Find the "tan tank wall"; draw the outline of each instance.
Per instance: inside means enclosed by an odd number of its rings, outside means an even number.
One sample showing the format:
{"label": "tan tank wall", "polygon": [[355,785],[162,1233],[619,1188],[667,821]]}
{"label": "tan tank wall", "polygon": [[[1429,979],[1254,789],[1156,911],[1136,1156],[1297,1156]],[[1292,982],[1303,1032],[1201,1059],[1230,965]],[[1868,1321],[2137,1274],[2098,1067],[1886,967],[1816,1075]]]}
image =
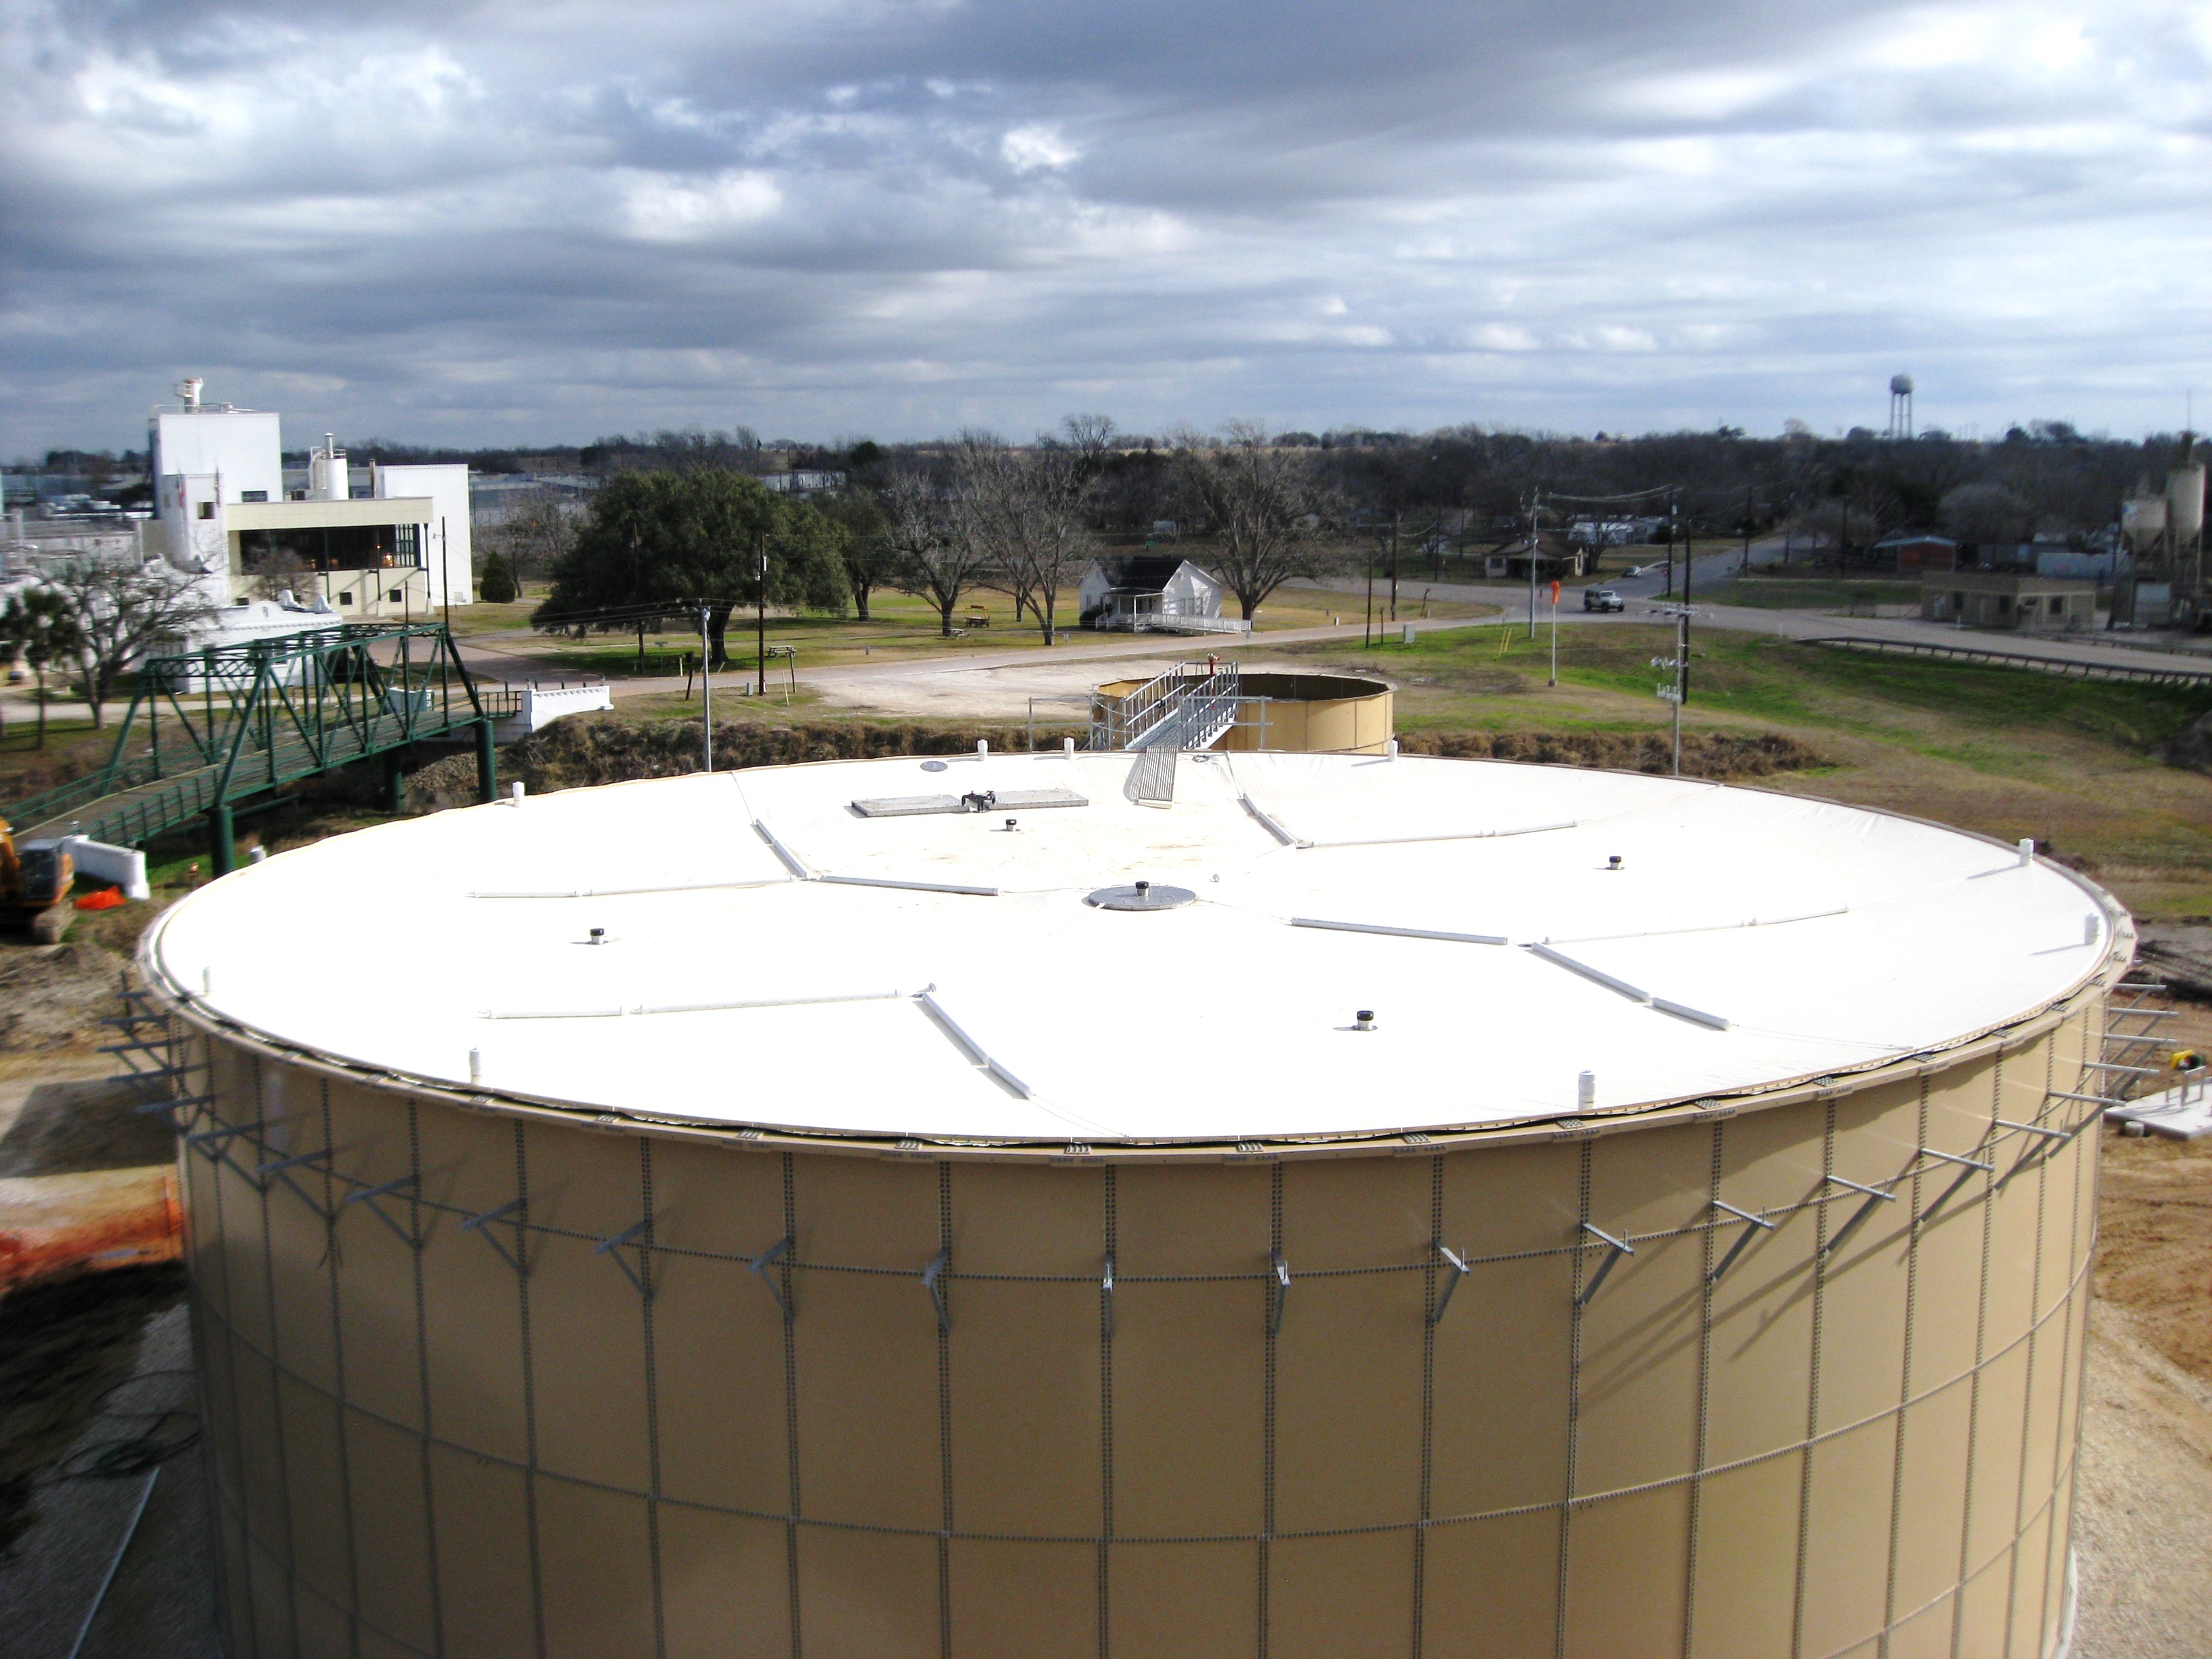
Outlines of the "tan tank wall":
{"label": "tan tank wall", "polygon": [[[1245,696],[1267,701],[1247,704],[1239,724],[1212,746],[1218,750],[1237,751],[1384,753],[1395,732],[1395,692],[1387,685],[1348,676],[1248,672],[1240,677]],[[1126,696],[1148,682],[1133,679],[1101,684],[1093,697],[1112,701]]]}
{"label": "tan tank wall", "polygon": [[[2076,1125],[2095,1006],[2021,1048],[1834,1097],[1585,1138],[1312,1159],[973,1161],[709,1143],[477,1111],[339,1079],[222,1038],[197,1038],[213,1098],[179,1154],[233,1655],[714,1655],[836,1659],[1160,1659],[1814,1656],[1858,1651],[2028,1659],[2046,1650],[2062,1610],[2095,1181],[2095,1133],[2057,1143],[1994,1121]],[[1714,1282],[1747,1225],[1710,1207],[1717,1199],[1773,1221]],[[1582,1221],[1635,1245],[1589,1294],[1609,1254]],[[1993,1160],[1990,1174],[1918,1155],[1921,1147]]]}

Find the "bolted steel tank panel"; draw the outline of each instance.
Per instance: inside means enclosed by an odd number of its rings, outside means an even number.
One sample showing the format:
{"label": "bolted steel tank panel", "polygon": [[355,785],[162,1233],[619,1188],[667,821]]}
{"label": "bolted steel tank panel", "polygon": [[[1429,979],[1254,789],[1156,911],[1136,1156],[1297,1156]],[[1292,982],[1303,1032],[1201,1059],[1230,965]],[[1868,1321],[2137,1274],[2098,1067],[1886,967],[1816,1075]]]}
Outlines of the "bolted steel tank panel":
{"label": "bolted steel tank panel", "polygon": [[[1266,1053],[1249,1055],[1249,1135],[1028,1137],[824,1129],[824,1101],[748,1106],[750,1055],[725,1048],[702,1092],[566,1105],[287,1039],[232,958],[162,923],[146,947],[185,1073],[179,1157],[230,1651],[237,1653],[906,1655],[1822,1655],[1867,1649],[2039,1656],[2063,1627],[2106,994],[2133,950],[2125,915],[2106,904],[2100,933],[2029,1002],[1956,1036],[1826,1071],[1597,1108],[1442,1121],[1435,1102],[1490,1064],[1468,1046],[1455,1073],[1381,1060],[1340,1133],[1285,1133]],[[2073,875],[2018,863],[2028,905],[2105,901]],[[605,1044],[678,1042],[649,1015],[595,1015]],[[1498,948],[1367,934],[1345,948],[1462,952]],[[1192,906],[1157,915],[1097,915],[1099,929],[1178,927]],[[241,895],[281,858],[210,886],[197,904]],[[1081,1063],[1119,1068],[1145,1057],[1080,1042]],[[1960,938],[1954,968],[1998,947]],[[1598,987],[1639,1022],[1670,1019]]]}

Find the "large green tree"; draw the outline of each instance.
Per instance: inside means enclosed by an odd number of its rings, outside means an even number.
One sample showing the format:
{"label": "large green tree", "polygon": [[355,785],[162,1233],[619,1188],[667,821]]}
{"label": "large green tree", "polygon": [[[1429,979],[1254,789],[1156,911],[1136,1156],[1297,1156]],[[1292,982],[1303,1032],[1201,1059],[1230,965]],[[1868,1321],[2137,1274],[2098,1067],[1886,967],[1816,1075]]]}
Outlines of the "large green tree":
{"label": "large green tree", "polygon": [[46,747],[47,715],[46,676],[48,666],[71,659],[84,648],[85,638],[62,595],[52,590],[33,588],[10,599],[0,617],[0,657],[22,659],[36,675],[37,720],[37,747]]}
{"label": "large green tree", "polygon": [[544,631],[636,629],[639,638],[662,617],[706,611],[711,656],[717,667],[726,662],[726,634],[732,610],[759,601],[763,551],[766,551],[766,599],[775,605],[842,614],[849,592],[842,555],[846,531],[809,504],[776,495],[750,475],[702,468],[681,473],[630,471],[611,479],[594,497],[588,520],[573,547],[555,562],[551,592],[533,615],[533,624]]}

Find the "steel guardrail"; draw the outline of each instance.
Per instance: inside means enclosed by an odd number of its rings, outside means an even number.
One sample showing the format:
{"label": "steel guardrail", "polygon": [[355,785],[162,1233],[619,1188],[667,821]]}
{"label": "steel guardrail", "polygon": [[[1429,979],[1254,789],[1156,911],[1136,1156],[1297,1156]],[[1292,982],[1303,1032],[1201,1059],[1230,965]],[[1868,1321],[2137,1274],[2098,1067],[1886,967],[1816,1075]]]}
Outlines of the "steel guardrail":
{"label": "steel guardrail", "polygon": [[2212,685],[2212,666],[2160,668],[2132,665],[2090,661],[1985,648],[1863,636],[1836,635],[1796,639],[1792,644],[1898,654],[2055,674],[2063,678],[2112,680],[2141,684],[2185,685]]}

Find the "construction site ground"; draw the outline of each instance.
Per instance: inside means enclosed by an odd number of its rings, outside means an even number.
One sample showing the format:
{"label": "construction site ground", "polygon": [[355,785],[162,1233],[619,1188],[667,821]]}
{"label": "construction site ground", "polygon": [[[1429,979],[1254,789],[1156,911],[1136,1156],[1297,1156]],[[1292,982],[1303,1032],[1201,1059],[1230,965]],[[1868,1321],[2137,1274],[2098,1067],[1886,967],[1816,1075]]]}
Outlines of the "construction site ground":
{"label": "construction site ground", "polygon": [[[1785,734],[1812,761],[1759,780],[1763,786],[1907,811],[2012,841],[2027,836],[2118,893],[2151,938],[2194,948],[2212,922],[2212,778],[2160,763],[2159,744],[2212,706],[2212,691],[2091,682],[1826,651],[1768,635],[1715,630],[1698,636],[1688,731]],[[2081,1601],[2075,1653],[2094,1659],[2184,1659],[2212,1655],[2212,1146],[2106,1137],[2098,1292],[2089,1338],[2077,1520]],[[76,1626],[58,1613],[72,1590],[84,1605],[112,1559],[138,1483],[113,1492],[52,1479],[62,1460],[100,1435],[102,1394],[130,1374],[173,1370],[185,1340],[175,1278],[140,1271],[87,1282],[75,1291],[0,1300],[0,1652],[65,1655]],[[130,949],[156,908],[204,878],[204,854],[183,837],[151,848],[155,902],[82,918],[61,947],[0,946],[0,1169],[8,1176],[139,1162],[161,1152],[98,1046]],[[1652,696],[1668,631],[1632,617],[1626,625],[1561,629],[1559,685],[1550,680],[1549,637],[1479,620],[1371,649],[1358,639],[1270,640],[1237,654],[1255,665],[1376,672],[1398,687],[1397,724],[1406,735],[1663,733],[1669,711]],[[1155,659],[1113,657],[847,665],[847,677],[804,675],[793,702],[716,695],[718,720],[766,724],[921,720],[946,730],[1020,728],[1036,696],[1040,725],[1073,726],[1091,684],[1205,652],[1205,642],[1160,641]],[[194,1456],[167,1463],[84,1653],[207,1652],[204,1522]],[[368,786],[314,792],[241,826],[241,842],[279,848],[380,820]],[[603,720],[643,727],[698,720],[678,682],[645,688]],[[2182,1003],[2177,1036],[2212,1052],[2212,1006]]]}

